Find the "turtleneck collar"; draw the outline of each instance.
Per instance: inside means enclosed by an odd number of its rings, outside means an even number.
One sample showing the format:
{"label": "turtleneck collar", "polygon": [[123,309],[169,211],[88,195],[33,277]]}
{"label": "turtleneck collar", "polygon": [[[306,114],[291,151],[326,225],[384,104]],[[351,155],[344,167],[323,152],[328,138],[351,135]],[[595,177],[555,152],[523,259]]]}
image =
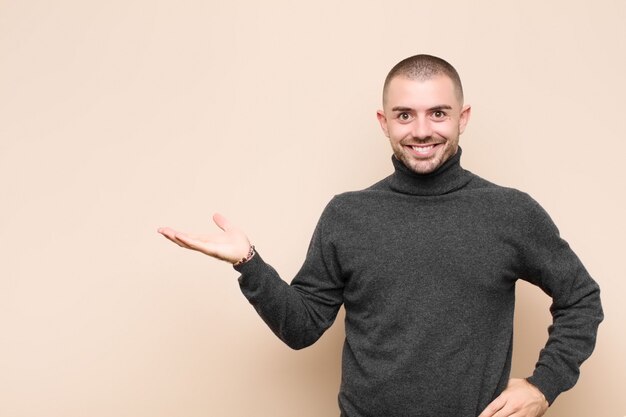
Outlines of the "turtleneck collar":
{"label": "turtleneck collar", "polygon": [[472,178],[472,174],[461,167],[460,162],[462,151],[460,146],[455,155],[434,171],[427,174],[419,174],[412,171],[393,155],[392,162],[396,171],[391,175],[389,186],[395,191],[407,194],[426,196],[433,196],[446,194],[459,189],[466,185]]}

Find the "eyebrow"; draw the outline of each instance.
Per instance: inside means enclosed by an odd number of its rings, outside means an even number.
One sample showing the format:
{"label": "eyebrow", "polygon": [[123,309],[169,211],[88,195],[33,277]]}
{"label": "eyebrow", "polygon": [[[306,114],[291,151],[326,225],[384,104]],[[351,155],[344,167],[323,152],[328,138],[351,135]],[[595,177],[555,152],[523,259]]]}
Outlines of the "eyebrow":
{"label": "eyebrow", "polygon": [[[452,110],[452,106],[448,105],[438,105],[428,109],[428,111],[448,110]],[[412,111],[413,109],[409,107],[400,106],[396,106],[392,108],[392,111],[398,111],[402,112],[407,111]]]}

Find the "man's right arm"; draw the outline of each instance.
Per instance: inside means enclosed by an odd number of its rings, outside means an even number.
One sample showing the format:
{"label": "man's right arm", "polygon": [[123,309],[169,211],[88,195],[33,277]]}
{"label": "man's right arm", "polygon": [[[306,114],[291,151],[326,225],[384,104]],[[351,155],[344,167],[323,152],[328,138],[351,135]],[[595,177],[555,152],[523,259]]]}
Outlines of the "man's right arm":
{"label": "man's right arm", "polygon": [[332,245],[325,237],[326,216],[322,215],[313,235],[303,266],[290,284],[281,279],[277,272],[257,253],[245,262],[240,261],[248,256],[251,246],[247,237],[242,231],[217,213],[213,218],[223,232],[210,235],[195,235],[176,231],[170,228],[160,228],[159,232],[167,238],[182,247],[204,253],[212,257],[230,262],[240,274],[239,283],[243,293],[272,331],[291,348],[300,349],[308,346],[315,342],[333,322],[343,301],[343,284]]}
{"label": "man's right arm", "polygon": [[241,273],[239,281],[242,292],[274,333],[289,346],[294,349],[300,349],[309,346],[319,339],[326,329],[331,326],[343,301],[343,282],[333,245],[326,234],[328,207],[316,227],[310,243],[304,263],[298,273],[290,284],[281,279],[277,272],[261,258],[258,253],[249,261],[234,267]]}

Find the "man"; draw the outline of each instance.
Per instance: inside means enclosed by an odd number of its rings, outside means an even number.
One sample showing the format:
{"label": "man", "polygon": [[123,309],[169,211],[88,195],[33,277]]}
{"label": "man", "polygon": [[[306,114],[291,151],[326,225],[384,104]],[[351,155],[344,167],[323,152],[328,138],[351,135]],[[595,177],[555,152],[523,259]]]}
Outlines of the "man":
{"label": "man", "polygon": [[[419,54],[399,62],[388,75],[383,89],[383,109],[376,114],[385,135],[390,139],[395,173],[364,190],[336,195],[323,212],[313,236],[304,265],[289,286],[255,251],[244,233],[218,213],[213,219],[223,232],[212,235],[189,235],[165,227],[158,231],[177,244],[235,264],[242,291],[276,335],[295,350],[313,344],[332,323],[341,304],[345,304],[346,328],[339,401],[342,417],[386,416],[449,417],[540,417],[559,394],[575,385],[581,364],[593,350],[598,324],[603,318],[597,286],[541,207],[529,196],[517,190],[497,186],[461,168],[459,138],[470,118],[471,107],[464,104],[462,85],[455,68],[440,58]],[[510,379],[515,283],[520,277],[538,286],[553,298],[550,335],[532,376],[526,379]]]}

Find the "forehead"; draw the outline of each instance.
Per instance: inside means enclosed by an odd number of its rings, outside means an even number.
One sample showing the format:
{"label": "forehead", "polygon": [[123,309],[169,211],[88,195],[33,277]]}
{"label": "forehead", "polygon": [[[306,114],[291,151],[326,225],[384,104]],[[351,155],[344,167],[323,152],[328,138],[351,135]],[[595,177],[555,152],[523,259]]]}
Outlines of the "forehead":
{"label": "forehead", "polygon": [[436,106],[445,105],[455,108],[460,106],[453,82],[450,78],[444,75],[440,75],[426,79],[411,79],[406,77],[400,76],[393,78],[388,84],[385,96],[384,105],[385,108],[389,107],[402,106],[416,108],[424,107],[428,108]]}

